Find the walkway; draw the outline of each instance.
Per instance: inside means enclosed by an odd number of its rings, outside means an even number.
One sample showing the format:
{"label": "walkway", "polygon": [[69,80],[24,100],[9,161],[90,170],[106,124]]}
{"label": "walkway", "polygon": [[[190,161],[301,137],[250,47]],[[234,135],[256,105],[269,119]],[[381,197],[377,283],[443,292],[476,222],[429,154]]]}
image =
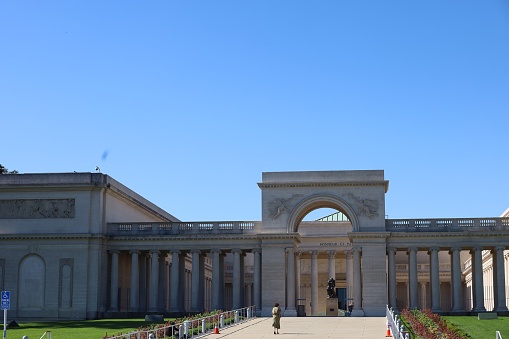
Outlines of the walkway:
{"label": "walkway", "polygon": [[287,317],[289,318],[282,317],[280,334],[274,336],[272,326],[272,318],[257,318],[235,326],[221,330],[219,334],[210,334],[207,338],[225,338],[229,339],[233,338],[250,339],[268,338],[275,339],[289,339],[294,338],[301,339],[318,338],[322,339],[329,338],[354,339],[381,339],[385,338],[387,327],[387,319],[384,317]]}

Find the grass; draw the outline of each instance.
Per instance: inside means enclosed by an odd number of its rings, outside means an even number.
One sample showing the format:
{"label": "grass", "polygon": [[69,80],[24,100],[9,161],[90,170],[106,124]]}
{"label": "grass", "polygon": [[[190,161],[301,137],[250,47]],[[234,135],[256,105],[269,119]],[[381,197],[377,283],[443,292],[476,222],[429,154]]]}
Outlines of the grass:
{"label": "grass", "polygon": [[[73,321],[43,322],[36,322],[18,323],[20,328],[7,328],[7,338],[22,338],[25,334],[31,339],[38,339],[47,331],[51,331],[53,339],[71,339],[75,338],[84,339],[100,339],[107,334],[113,335],[119,332],[125,333],[136,329],[141,326],[145,327],[151,324],[143,319],[103,319],[101,320]],[[171,319],[165,319],[166,322]]]}
{"label": "grass", "polygon": [[499,317],[496,319],[478,320],[477,316],[443,316],[442,318],[446,319],[447,323],[454,326],[467,333],[472,339],[494,339],[497,331],[499,331],[503,338],[509,338],[509,317]]}

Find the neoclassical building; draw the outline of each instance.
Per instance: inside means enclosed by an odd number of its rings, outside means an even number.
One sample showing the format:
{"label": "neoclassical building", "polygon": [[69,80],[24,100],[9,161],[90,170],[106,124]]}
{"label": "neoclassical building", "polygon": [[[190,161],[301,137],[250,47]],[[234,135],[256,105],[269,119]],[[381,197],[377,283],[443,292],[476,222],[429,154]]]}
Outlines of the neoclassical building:
{"label": "neoclassical building", "polygon": [[[234,309],[255,304],[259,315],[268,316],[274,303],[279,302],[286,316],[320,315],[325,313],[327,280],[335,277],[339,309],[352,308],[351,316],[384,316],[386,304],[400,310],[406,307],[429,308],[439,313],[459,314],[490,311],[507,312],[509,269],[509,209],[501,217],[441,219],[385,219],[385,194],[390,186],[382,170],[362,171],[264,172],[260,181],[262,221],[216,221],[204,222],[182,221],[103,173],[0,174],[0,289],[11,294],[9,318],[60,318],[65,319],[139,316],[149,313],[173,315],[216,309]],[[333,208],[337,213],[313,221],[302,221],[310,212],[321,208]]]}

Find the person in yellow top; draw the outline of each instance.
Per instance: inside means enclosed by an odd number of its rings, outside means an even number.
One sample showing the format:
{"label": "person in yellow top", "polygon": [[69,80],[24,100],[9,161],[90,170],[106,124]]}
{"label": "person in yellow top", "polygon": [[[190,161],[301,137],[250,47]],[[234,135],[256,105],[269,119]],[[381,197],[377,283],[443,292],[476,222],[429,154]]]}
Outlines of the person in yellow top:
{"label": "person in yellow top", "polygon": [[280,324],[281,313],[281,309],[279,307],[279,303],[275,303],[275,304],[272,310],[273,322],[272,326],[274,327],[274,334],[279,334]]}

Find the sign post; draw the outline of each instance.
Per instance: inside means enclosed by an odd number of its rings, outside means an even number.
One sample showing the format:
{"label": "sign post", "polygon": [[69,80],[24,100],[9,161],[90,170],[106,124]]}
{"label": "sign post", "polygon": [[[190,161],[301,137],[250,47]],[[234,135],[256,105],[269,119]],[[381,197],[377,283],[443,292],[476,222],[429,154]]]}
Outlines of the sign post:
{"label": "sign post", "polygon": [[3,339],[6,339],[7,319],[7,310],[11,309],[10,308],[10,291],[1,291],[1,307],[4,311],[4,324],[3,335]]}

